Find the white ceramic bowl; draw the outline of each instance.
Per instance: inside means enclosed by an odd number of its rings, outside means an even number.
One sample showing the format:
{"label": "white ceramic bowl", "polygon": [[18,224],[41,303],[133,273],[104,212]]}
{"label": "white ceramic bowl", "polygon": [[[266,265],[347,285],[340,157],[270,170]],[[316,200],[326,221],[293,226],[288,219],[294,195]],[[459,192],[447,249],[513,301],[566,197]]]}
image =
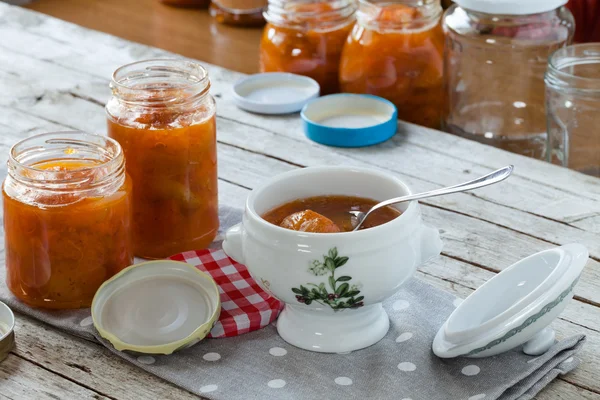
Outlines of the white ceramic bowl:
{"label": "white ceramic bowl", "polygon": [[423,224],[419,205],[415,202],[399,205],[402,215],[384,225],[356,232],[321,234],[287,230],[269,223],[260,216],[277,206],[296,199],[320,195],[350,195],[380,200],[410,194],[409,188],[396,178],[384,173],[366,169],[338,167],[317,167],[297,170],[280,175],[252,192],[246,203],[243,222],[227,231],[223,247],[226,253],[235,260],[246,265],[258,284],[287,305],[278,320],[278,330],[283,339],[298,347],[319,352],[345,352],[367,347],[379,341],[389,329],[389,319],[380,302],[395,294],[402,284],[413,275],[418,266],[430,258],[439,254],[442,246],[438,231]]}

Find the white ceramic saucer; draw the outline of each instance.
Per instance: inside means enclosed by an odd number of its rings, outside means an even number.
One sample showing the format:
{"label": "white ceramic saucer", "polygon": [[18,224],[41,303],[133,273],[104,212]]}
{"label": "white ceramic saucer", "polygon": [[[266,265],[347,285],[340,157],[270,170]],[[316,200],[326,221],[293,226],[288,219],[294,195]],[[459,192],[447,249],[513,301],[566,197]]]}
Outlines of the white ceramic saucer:
{"label": "white ceramic saucer", "polygon": [[262,73],[248,76],[242,79],[235,84],[233,89],[234,99],[239,108],[249,111],[264,114],[284,114],[288,113],[299,112],[307,102],[319,96],[320,88],[319,84],[314,80],[304,76],[288,73]]}
{"label": "white ceramic saucer", "polygon": [[571,244],[540,252],[521,260],[495,276],[478,289],[459,305],[436,335],[432,347],[435,354],[440,358],[467,357],[478,358],[496,355],[523,345],[523,351],[530,355],[539,355],[545,353],[554,343],[555,335],[549,325],[564,309],[573,296],[575,287],[589,256],[586,248],[579,244]]}
{"label": "white ceramic saucer", "polygon": [[103,284],[96,293],[91,308],[94,324],[100,335],[112,343],[115,348],[120,351],[126,350],[150,354],[169,354],[197,343],[207,335],[220,314],[220,297],[218,287],[211,277],[190,264],[168,260],[159,260],[134,265],[125,269]]}

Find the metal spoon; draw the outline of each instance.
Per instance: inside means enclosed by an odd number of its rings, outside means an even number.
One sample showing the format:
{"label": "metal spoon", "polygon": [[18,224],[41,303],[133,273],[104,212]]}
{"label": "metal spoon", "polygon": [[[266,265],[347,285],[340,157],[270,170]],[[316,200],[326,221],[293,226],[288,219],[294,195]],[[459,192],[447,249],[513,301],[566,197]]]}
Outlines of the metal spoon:
{"label": "metal spoon", "polygon": [[403,202],[416,200],[449,194],[471,190],[490,185],[500,182],[509,177],[512,173],[514,168],[512,164],[479,178],[473,180],[449,187],[437,189],[419,194],[414,194],[390,199],[379,203],[374,206],[366,213],[359,211],[350,211],[349,213],[356,217],[353,231],[358,230],[370,214],[376,210],[387,206]]}

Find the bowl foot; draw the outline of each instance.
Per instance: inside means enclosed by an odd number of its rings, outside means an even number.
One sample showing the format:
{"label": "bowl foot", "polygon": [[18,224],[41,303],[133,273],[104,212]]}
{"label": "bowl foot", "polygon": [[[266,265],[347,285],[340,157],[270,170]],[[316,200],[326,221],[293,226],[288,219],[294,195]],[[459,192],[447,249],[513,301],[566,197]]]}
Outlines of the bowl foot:
{"label": "bowl foot", "polygon": [[318,352],[331,353],[348,352],[364,348],[375,344],[385,336],[389,329],[389,317],[380,303],[353,310],[345,310],[337,312],[323,312],[286,304],[285,308],[279,317],[277,323],[278,334],[287,342],[302,349]]}

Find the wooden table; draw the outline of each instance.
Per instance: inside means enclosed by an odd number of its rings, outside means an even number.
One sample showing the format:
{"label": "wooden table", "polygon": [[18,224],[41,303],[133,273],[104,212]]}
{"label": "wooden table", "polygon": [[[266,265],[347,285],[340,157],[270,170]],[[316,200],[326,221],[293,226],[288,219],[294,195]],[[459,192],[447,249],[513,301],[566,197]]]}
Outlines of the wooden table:
{"label": "wooden table", "polygon": [[[516,174],[503,184],[473,192],[422,201],[424,217],[428,223],[441,229],[445,247],[442,256],[419,269],[417,277],[463,298],[498,272],[524,256],[561,244],[580,242],[589,248],[592,257],[576,290],[576,297],[554,325],[559,337],[583,333],[589,338],[581,355],[583,362],[575,372],[559,378],[539,395],[539,399],[600,399],[600,180],[443,133],[403,123],[394,139],[375,147],[356,149],[331,148],[312,143],[305,138],[297,115],[269,118],[242,112],[232,102],[231,85],[242,74],[209,65],[218,111],[219,190],[221,203],[241,208],[249,190],[271,176],[297,168],[324,164],[362,166],[386,170],[398,176],[415,190],[420,191],[460,182],[507,164],[516,165]],[[141,59],[168,56],[164,51],[129,42],[29,11],[0,4],[0,164],[5,164],[9,146],[20,138],[42,132],[75,129],[105,133],[104,105],[109,95],[108,84],[112,71],[120,65]],[[17,347],[0,366],[0,399],[186,399],[194,396],[138,369],[113,355],[100,345],[70,336],[22,315],[17,315]]]}
{"label": "wooden table", "polygon": [[157,0],[34,0],[27,7],[82,26],[108,33],[130,40],[163,49],[244,73],[258,73],[258,51],[262,28],[240,29],[216,23],[206,10],[199,9],[177,8],[165,5]]}

